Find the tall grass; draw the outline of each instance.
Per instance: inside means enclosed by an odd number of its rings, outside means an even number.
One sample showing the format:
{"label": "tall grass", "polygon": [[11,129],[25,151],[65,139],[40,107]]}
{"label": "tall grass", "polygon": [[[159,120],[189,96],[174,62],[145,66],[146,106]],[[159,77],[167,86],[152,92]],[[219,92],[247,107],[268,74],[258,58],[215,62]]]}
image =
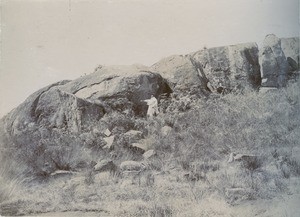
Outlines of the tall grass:
{"label": "tall grass", "polygon": [[198,100],[193,109],[181,115],[174,116],[174,130],[167,138],[161,139],[157,137],[156,145],[158,149],[165,148],[174,155],[181,158],[183,157],[190,161],[208,157],[214,159],[219,159],[231,152],[238,152],[260,154],[265,150],[270,148],[293,147],[300,142],[300,104],[300,87],[299,82],[290,85],[285,89],[281,89],[270,93],[249,92],[242,95],[230,94],[210,99],[206,101]]}
{"label": "tall grass", "polygon": [[[18,165],[14,162],[10,162],[2,160],[1,159],[0,176],[0,203],[4,202],[11,199],[11,198],[17,194],[20,189],[21,185],[24,181],[25,179],[22,173],[21,174],[22,166],[23,165]],[[15,168],[15,167],[19,167],[20,168]]]}

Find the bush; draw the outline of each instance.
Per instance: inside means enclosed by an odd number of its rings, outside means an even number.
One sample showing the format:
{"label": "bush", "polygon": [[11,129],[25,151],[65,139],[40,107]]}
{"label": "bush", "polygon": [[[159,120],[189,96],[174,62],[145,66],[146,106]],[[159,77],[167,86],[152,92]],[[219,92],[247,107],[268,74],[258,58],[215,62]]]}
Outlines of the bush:
{"label": "bush", "polygon": [[114,112],[107,113],[101,120],[101,122],[105,123],[112,132],[115,128],[116,133],[120,133],[125,132],[129,130],[134,128],[135,125],[134,118],[131,117],[119,112],[113,111]]}

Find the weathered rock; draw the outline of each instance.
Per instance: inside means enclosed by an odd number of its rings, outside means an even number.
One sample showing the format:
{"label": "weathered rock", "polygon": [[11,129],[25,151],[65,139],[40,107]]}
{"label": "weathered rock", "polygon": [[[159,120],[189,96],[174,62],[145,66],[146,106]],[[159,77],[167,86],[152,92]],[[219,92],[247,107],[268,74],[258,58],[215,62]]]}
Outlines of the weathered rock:
{"label": "weathered rock", "polygon": [[236,161],[241,161],[250,159],[255,160],[259,157],[255,155],[241,154],[231,153],[229,157],[228,162],[229,163]]}
{"label": "weathered rock", "polygon": [[162,77],[158,74],[151,71],[145,66],[134,65],[132,66],[104,66],[95,72],[70,82],[62,87],[64,91],[75,94],[77,97],[90,100],[104,105],[107,110],[111,109],[121,111],[131,110],[136,114],[145,114],[147,110],[147,106],[140,100],[148,99],[152,95],[157,96],[161,94],[172,92]]}
{"label": "weathered rock", "polygon": [[256,43],[245,43],[243,44],[205,49],[204,49],[191,54],[193,60],[199,72],[205,79],[209,84],[208,85],[210,90],[214,92],[226,92],[234,89],[251,87],[249,88],[255,88],[259,87],[261,80],[260,74],[260,70],[258,58],[258,48]]}
{"label": "weathered rock", "polygon": [[151,70],[158,72],[168,81],[172,89],[181,90],[189,90],[193,86],[205,87],[207,82],[205,77],[202,77],[200,73],[193,63],[190,55],[175,55],[163,59],[151,66]]}
{"label": "weathered rock", "polygon": [[111,148],[113,145],[114,140],[115,136],[109,136],[111,137],[106,137],[102,139],[106,142],[106,144],[103,148],[111,149]]}
{"label": "weathered rock", "polygon": [[142,139],[143,132],[135,130],[131,130],[129,131],[125,133],[124,132],[124,136],[128,141],[129,143],[136,142],[141,139]]}
{"label": "weathered rock", "polygon": [[131,146],[133,148],[139,150],[143,153],[148,150],[148,148],[147,144],[141,143],[132,143]]}
{"label": "weathered rock", "polygon": [[281,47],[287,59],[288,65],[289,63],[289,72],[292,73],[295,71],[299,70],[299,37],[296,37],[292,38],[282,38],[281,41]]}
{"label": "weathered rock", "polygon": [[131,147],[135,148],[139,148],[137,149],[142,150],[142,154],[146,151],[147,151],[154,148],[153,145],[153,138],[145,138],[147,139],[142,139],[135,143],[133,143],[132,142]]}
{"label": "weathered rock", "polygon": [[152,157],[156,154],[155,150],[152,149],[147,151],[143,154],[144,159],[148,159]]}
{"label": "weathered rock", "polygon": [[106,136],[110,136],[111,135],[111,131],[108,129],[107,128],[104,132],[105,137]]}
{"label": "weathered rock", "polygon": [[75,174],[74,172],[66,170],[56,170],[56,171],[50,174],[50,176],[55,178],[62,177],[69,177]]}
{"label": "weathered rock", "polygon": [[145,169],[145,165],[142,162],[134,161],[125,161],[120,164],[120,168],[122,172],[139,171],[143,171],[141,170]]}
{"label": "weathered rock", "polygon": [[281,40],[277,37],[275,35],[271,34],[272,35],[267,35],[263,43],[263,47],[260,51],[260,55],[261,72],[264,83],[263,81],[262,86],[264,87],[282,87],[286,85],[287,78],[288,74],[288,63],[285,55],[281,47]]}
{"label": "weathered rock", "polygon": [[[30,170],[33,174],[44,175],[48,175],[57,170],[67,170],[71,169],[84,159],[85,154],[78,155],[74,153],[82,151],[78,146],[84,143],[85,138],[78,136],[91,128],[104,114],[103,107],[77,97],[71,94],[58,89],[69,81],[63,81],[46,87],[34,93],[25,100],[26,101],[12,111],[1,120],[0,127],[0,139],[1,149],[9,152],[10,156],[15,156],[17,160],[28,166]],[[69,162],[65,162],[63,159],[69,159]]]}
{"label": "weathered rock", "polygon": [[40,125],[48,125],[51,127],[61,128],[66,127],[71,131],[76,132],[80,132],[82,127],[88,127],[92,122],[100,119],[104,114],[104,108],[101,106],[82,99],[78,98],[72,94],[66,93],[58,89],[53,89],[48,91],[40,96],[38,101],[32,109],[32,114],[34,118],[36,123]]}
{"label": "weathered rock", "polygon": [[201,93],[214,92],[218,92],[220,93],[239,88],[255,88],[259,87],[261,81],[259,61],[258,60],[258,46],[254,43],[246,43],[244,44],[204,49],[185,56],[179,55],[171,56],[160,61],[152,66],[151,70],[159,72],[170,84],[171,87],[175,90],[194,90],[196,87]]}
{"label": "weathered rock", "polygon": [[108,160],[102,160],[98,162],[97,162],[95,166],[94,165],[94,170],[97,172],[107,172],[105,171],[113,172],[117,170],[117,166],[112,162],[114,161]]}
{"label": "weathered rock", "polygon": [[[77,165],[83,155],[79,157],[75,154],[70,155],[75,159],[69,159],[70,162],[60,162],[60,158],[66,159],[62,156],[69,155],[69,151],[76,151],[80,152],[80,147],[84,146],[90,148],[95,147],[100,148],[103,144],[102,134],[104,126],[100,126],[99,122],[105,113],[115,110],[132,114],[142,115],[146,113],[148,107],[141,100],[147,99],[152,95],[157,96],[171,91],[165,81],[159,74],[149,71],[147,67],[139,66],[115,66],[109,67],[103,66],[93,73],[82,77],[73,81],[62,81],[44,88],[36,92],[27,98],[27,100],[3,118],[0,123],[0,145],[7,150],[11,150],[15,147],[18,151],[17,155],[23,156],[34,171],[43,174],[49,174],[58,169],[65,169],[71,165]],[[107,130],[105,141],[107,143],[104,147],[109,149],[113,146],[114,136],[113,138]]]}
{"label": "weathered rock", "polygon": [[241,162],[242,165],[247,169],[252,170],[252,171],[257,169],[261,167],[263,162],[261,157],[256,155],[242,154],[231,153],[229,159],[228,158],[228,163],[237,162]]}
{"label": "weathered rock", "polygon": [[0,131],[1,135],[0,139],[2,140],[2,144],[6,144],[9,146],[12,142],[12,137],[17,137],[27,133],[26,131],[30,130],[34,130],[38,126],[35,122],[36,118],[34,114],[35,114],[35,108],[41,95],[51,89],[64,84],[69,81],[63,81],[48,86],[37,91],[31,95],[21,104],[16,108],[9,113],[0,120],[0,125],[1,129]]}

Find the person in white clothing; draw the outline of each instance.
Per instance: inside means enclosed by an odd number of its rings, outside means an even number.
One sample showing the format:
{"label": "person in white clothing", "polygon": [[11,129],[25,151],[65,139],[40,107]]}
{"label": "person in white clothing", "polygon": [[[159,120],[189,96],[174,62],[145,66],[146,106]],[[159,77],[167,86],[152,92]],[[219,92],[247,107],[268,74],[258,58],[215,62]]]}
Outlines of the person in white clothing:
{"label": "person in white clothing", "polygon": [[142,100],[145,102],[146,102],[149,107],[148,108],[147,113],[147,117],[154,117],[152,116],[157,115],[159,114],[158,107],[158,102],[156,98],[152,95],[151,94],[151,98],[146,100]]}

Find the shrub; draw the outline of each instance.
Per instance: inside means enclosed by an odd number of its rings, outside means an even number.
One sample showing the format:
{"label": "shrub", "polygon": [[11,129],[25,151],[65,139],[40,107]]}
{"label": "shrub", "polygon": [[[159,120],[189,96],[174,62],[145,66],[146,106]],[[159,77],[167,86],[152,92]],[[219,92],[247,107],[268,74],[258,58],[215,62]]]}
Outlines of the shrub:
{"label": "shrub", "polygon": [[[131,117],[119,112],[113,111],[114,112],[107,113],[101,120],[101,122],[103,122],[107,125],[110,130],[113,130],[114,128],[119,128],[120,132],[125,132],[129,130],[134,128],[135,125],[134,118]],[[120,128],[121,126],[122,128],[122,129]],[[117,129],[115,130],[119,131]]]}

